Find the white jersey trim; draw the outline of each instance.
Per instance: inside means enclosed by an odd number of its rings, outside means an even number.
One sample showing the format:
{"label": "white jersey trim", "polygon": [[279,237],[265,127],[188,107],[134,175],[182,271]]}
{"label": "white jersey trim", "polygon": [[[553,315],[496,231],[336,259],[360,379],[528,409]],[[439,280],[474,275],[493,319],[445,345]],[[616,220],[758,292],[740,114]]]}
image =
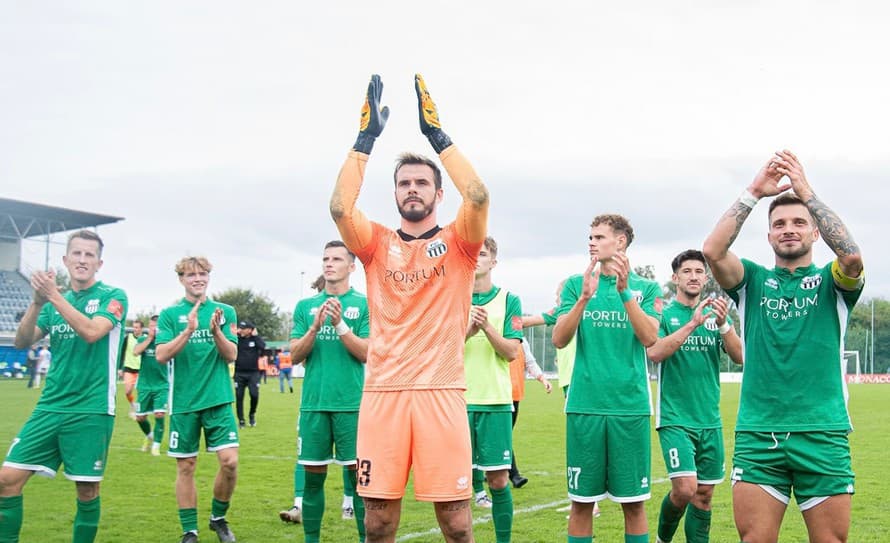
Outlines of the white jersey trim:
{"label": "white jersey trim", "polygon": [[35,472],[36,475],[51,478],[55,478],[57,471],[48,467],[40,465],[23,464],[6,461],[1,465],[4,467],[10,467],[16,469]]}

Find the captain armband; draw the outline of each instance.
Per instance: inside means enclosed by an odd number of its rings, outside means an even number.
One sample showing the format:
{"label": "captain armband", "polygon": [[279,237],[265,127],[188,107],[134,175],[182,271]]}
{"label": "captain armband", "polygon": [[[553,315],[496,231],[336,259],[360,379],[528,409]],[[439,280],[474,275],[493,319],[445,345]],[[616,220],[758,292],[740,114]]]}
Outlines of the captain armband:
{"label": "captain armband", "polygon": [[860,288],[864,281],[864,270],[861,271],[858,277],[852,278],[844,274],[837,259],[832,262],[831,269],[832,275],[835,282],[842,290],[856,290]]}

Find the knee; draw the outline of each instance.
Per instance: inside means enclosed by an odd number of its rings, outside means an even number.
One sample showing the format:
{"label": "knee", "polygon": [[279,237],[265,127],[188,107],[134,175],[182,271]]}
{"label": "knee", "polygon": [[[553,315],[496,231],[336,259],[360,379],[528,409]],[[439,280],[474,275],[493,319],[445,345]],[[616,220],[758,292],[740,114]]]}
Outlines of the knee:
{"label": "knee", "polygon": [[190,458],[184,458],[178,459],[177,466],[177,472],[178,476],[190,478],[194,476],[196,465],[196,460],[195,456]]}
{"label": "knee", "polygon": [[682,507],[686,506],[691,501],[697,496],[697,486],[695,481],[689,481],[685,480],[676,480],[671,491],[672,501],[676,504]]}
{"label": "knee", "polygon": [[387,539],[394,535],[396,530],[396,523],[389,517],[384,515],[374,514],[366,508],[365,526],[367,538],[374,541]]}
{"label": "knee", "polygon": [[470,541],[470,537],[472,533],[470,526],[463,518],[451,518],[440,526],[443,533],[448,541]]}
{"label": "knee", "polygon": [[500,490],[506,487],[508,483],[508,470],[497,470],[499,471],[486,472],[486,479],[490,488],[494,490]]}
{"label": "knee", "polygon": [[78,499],[82,502],[91,501],[99,496],[99,483],[87,482],[77,482],[76,486]]}
{"label": "knee", "polygon": [[220,470],[228,474],[233,474],[237,473],[238,461],[237,455],[229,455],[220,458]]}
{"label": "knee", "polygon": [[0,468],[0,496],[6,497],[9,496],[15,496],[20,495],[25,481],[28,477],[23,477],[15,470],[8,468]]}
{"label": "knee", "polygon": [[139,422],[143,422],[146,420],[146,416],[142,415],[137,415],[136,420]]}
{"label": "knee", "polygon": [[160,420],[164,418],[164,413],[160,412],[156,413],[155,412],[154,416],[156,420]]}
{"label": "knee", "polygon": [[713,486],[706,486],[704,487],[699,487],[692,499],[693,505],[699,509],[706,510],[710,509],[713,495]]}

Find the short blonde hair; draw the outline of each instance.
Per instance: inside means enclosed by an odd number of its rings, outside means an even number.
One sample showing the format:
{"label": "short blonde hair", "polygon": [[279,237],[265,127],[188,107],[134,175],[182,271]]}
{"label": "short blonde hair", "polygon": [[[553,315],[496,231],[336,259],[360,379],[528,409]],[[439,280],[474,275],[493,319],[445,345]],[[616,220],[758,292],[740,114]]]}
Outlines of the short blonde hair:
{"label": "short blonde hair", "polygon": [[212,271],[212,266],[205,256],[191,256],[189,257],[185,257],[178,261],[175,267],[175,271],[180,277],[189,271],[196,269],[201,271],[205,271],[209,273]]}
{"label": "short blonde hair", "polygon": [[485,238],[483,243],[485,248],[487,249],[489,253],[492,258],[496,258],[498,251],[498,247],[497,243],[493,237],[489,236]]}

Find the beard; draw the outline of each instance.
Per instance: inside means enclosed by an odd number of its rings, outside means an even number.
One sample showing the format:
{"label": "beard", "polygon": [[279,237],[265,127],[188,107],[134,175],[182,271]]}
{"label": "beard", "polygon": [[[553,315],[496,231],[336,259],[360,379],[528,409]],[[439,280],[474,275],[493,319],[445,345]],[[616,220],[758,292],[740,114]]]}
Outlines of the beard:
{"label": "beard", "polygon": [[796,247],[785,247],[778,243],[773,246],[774,252],[778,256],[787,260],[795,260],[810,253],[812,246],[811,244],[803,243]]}
{"label": "beard", "polygon": [[[419,222],[426,218],[434,211],[434,204],[425,205],[421,204],[421,207],[414,207],[408,208],[407,205],[399,205],[398,208],[401,217],[407,221],[412,222]],[[416,203],[412,201],[408,205]]]}

